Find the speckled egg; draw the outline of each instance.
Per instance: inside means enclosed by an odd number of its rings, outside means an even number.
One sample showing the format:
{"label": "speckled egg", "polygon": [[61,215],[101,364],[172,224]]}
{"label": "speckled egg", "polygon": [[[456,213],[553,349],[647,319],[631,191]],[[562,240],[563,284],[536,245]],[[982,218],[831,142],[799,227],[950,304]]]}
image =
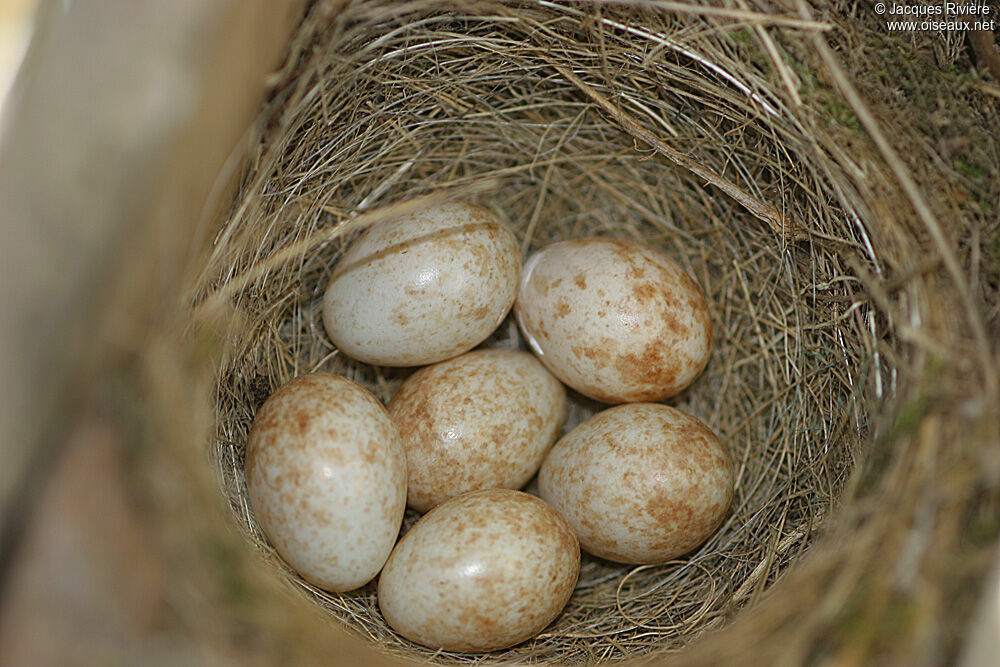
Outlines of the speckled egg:
{"label": "speckled egg", "polygon": [[494,349],[474,351],[420,370],[408,378],[389,404],[388,411],[399,428],[407,459],[408,477],[408,505],[423,512],[448,499],[467,491],[494,488],[520,488],[536,473],[545,454],[558,437],[566,412],[565,389],[534,356],[521,351]]}
{"label": "speckled egg", "polygon": [[406,638],[430,648],[466,652],[485,652],[509,647],[533,637],[555,619],[570,598],[579,574],[580,556],[578,542],[564,519],[542,500],[519,491],[495,489],[467,493],[444,502],[419,520],[395,547],[378,581],[378,606],[389,625]]}
{"label": "speckled egg", "polygon": [[539,471],[539,493],[565,517],[577,535],[583,549],[604,559],[631,564],[664,562],[694,549],[711,535],[721,523],[733,498],[735,474],[730,456],[715,434],[705,424],[677,409],[661,404],[629,404],[607,409],[577,426],[554,445]]}
{"label": "speckled egg", "polygon": [[507,314],[516,294],[520,265],[520,254],[513,233],[484,208],[460,202],[451,202],[373,226],[353,243],[336,265],[323,302],[323,322],[333,343],[348,356],[367,363],[392,366],[411,366],[435,363],[468,351],[491,334]]}
{"label": "speckled egg", "polygon": [[326,374],[312,374],[297,377],[274,392],[258,411],[248,439],[245,465],[249,496],[256,519],[279,555],[305,579],[328,591],[347,591],[360,587],[375,577],[388,557],[397,538],[405,508],[406,486],[405,456],[397,429],[380,402],[363,388],[342,377]]}
{"label": "speckled egg", "polygon": [[525,264],[515,308],[518,323],[531,348],[558,378],[584,395],[608,403],[655,401],[671,396],[688,386],[705,368],[711,351],[712,327],[707,301],[698,285],[678,264],[660,251],[628,241],[609,239],[585,239],[554,243],[533,254]]}

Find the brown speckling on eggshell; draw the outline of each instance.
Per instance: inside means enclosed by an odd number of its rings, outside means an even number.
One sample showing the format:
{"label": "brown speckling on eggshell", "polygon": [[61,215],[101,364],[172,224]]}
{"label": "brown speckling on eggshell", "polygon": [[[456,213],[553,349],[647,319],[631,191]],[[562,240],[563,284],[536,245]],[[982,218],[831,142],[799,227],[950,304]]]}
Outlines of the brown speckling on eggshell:
{"label": "brown speckling on eggshell", "polygon": [[430,648],[466,652],[484,652],[506,648],[531,638],[553,621],[571,597],[579,574],[580,554],[578,542],[564,519],[555,510],[540,499],[519,491],[495,489],[465,493],[440,505],[420,519],[398,543],[381,574],[378,587],[379,606],[388,624],[406,638]]}
{"label": "brown speckling on eggshell", "polygon": [[259,409],[248,439],[245,466],[249,496],[254,515],[273,546],[286,562],[307,580],[329,591],[348,591],[364,585],[376,575],[390,553],[401,524],[405,507],[406,479],[405,457],[397,430],[380,402],[366,390],[343,377],[318,373],[297,377],[274,392]]}
{"label": "brown speckling on eggshell", "polygon": [[566,414],[565,388],[531,355],[517,350],[476,350],[441,363],[421,369],[407,379],[390,402],[388,412],[399,428],[408,463],[408,505],[419,511],[424,511],[462,492],[491,488],[520,488],[536,473],[545,454],[558,436]]}
{"label": "brown speckling on eggshell", "polygon": [[451,202],[372,226],[344,253],[335,268],[323,300],[323,323],[332,341],[345,355],[368,363],[393,366],[413,366],[437,362],[466,352],[489,336],[508,312],[514,300],[520,269],[520,253],[513,233],[484,208],[461,202]]}
{"label": "brown speckling on eggshell", "polygon": [[660,404],[637,403],[612,407],[583,422],[556,443],[539,470],[539,495],[553,505],[570,523],[583,549],[605,559],[631,564],[664,562],[695,549],[716,530],[727,512],[734,493],[734,468],[727,450],[710,429],[695,418],[675,408]]}
{"label": "brown speckling on eggshell", "polygon": [[583,239],[552,244],[531,256],[525,264],[514,309],[520,328],[532,349],[558,378],[578,391],[597,400],[616,403],[660,400],[682,391],[703,371],[709,360],[712,338],[712,325],[708,305],[697,283],[675,262],[659,251],[631,242],[612,239]]}

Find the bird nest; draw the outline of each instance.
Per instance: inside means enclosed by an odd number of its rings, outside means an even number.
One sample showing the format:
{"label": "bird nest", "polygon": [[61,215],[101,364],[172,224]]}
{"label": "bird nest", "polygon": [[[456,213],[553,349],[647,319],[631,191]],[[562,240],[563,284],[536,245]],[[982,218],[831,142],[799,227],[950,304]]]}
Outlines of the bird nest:
{"label": "bird nest", "polygon": [[[959,281],[934,280],[939,271],[956,278],[953,254],[928,261],[926,248],[942,245],[936,219],[852,89],[824,39],[829,26],[803,12],[772,17],[742,9],[562,2],[373,2],[313,6],[292,43],[261,119],[259,138],[205,272],[202,300],[225,300],[237,309],[218,376],[216,457],[232,509],[251,541],[297,589],[337,621],[391,652],[438,663],[479,662],[596,663],[658,652],[704,660],[822,656],[823,635],[870,576],[903,589],[922,574],[905,560],[934,530],[912,537],[916,498],[929,481],[919,465],[948,454],[950,423],[925,421],[929,403],[954,380],[943,369],[952,355],[975,359],[984,335]],[[555,240],[596,236],[631,239],[665,251],[692,274],[708,296],[716,337],[706,373],[671,403],[700,418],[718,433],[736,462],[735,498],[721,528],[695,551],[670,563],[636,566],[614,564],[584,555],[579,584],[564,613],[536,639],[484,657],[433,651],[399,637],[382,619],[373,586],[338,595],[316,589],[286,568],[269,547],[249,508],[243,472],[244,447],[255,412],[272,390],[296,375],[319,370],[343,374],[387,402],[410,371],[364,365],[338,353],[322,329],[321,296],[340,252],[367,225],[455,197],[484,205],[513,229],[525,255]],[[525,347],[508,319],[485,345]],[[567,430],[602,406],[574,395]],[[849,119],[835,126],[821,110],[834,101]]]}

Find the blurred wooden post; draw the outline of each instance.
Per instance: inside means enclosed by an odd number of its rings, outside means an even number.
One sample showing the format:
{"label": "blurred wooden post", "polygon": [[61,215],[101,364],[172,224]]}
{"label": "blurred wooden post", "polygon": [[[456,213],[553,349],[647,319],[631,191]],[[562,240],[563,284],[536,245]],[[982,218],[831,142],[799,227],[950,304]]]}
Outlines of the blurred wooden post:
{"label": "blurred wooden post", "polygon": [[[132,0],[115,2],[50,2],[44,5],[24,66],[7,102],[0,142],[0,407],[0,503],[6,519],[42,443],[58,440],[72,415],[85,368],[99,368],[110,351],[95,336],[106,308],[126,279],[144,287],[177,281],[190,245],[178,245],[163,263],[143,267],[152,275],[120,275],[130,251],[157,217],[157,206],[170,208],[171,239],[194,240],[211,188],[251,122],[265,92],[265,76],[275,67],[302,8],[302,3],[259,0]],[[154,293],[147,312],[135,312],[137,322],[152,315],[162,294]]]}
{"label": "blurred wooden post", "polygon": [[[206,242],[213,218],[235,178],[246,135],[265,95],[267,75],[278,65],[305,3],[261,0],[122,0],[114,2],[52,2],[43,3],[25,62],[5,104],[0,139],[0,508],[0,584],[4,583],[65,442],[102,373],[115,357],[127,354],[107,332],[109,315],[113,310],[138,346],[155,323],[181,310],[180,284],[185,267]],[[112,470],[91,470],[95,483]],[[157,250],[143,259],[141,251],[152,247]]]}

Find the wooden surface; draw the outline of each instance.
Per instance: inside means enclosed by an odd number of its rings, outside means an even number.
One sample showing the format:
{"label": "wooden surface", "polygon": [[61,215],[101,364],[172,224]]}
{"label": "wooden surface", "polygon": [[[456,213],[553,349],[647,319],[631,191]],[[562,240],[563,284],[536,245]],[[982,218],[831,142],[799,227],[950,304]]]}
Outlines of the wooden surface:
{"label": "wooden surface", "polygon": [[[151,1],[47,4],[21,74],[5,107],[5,125],[0,141],[0,236],[0,282],[0,406],[0,441],[5,444],[0,471],[0,507],[9,508],[32,457],[43,442],[63,434],[88,370],[100,369],[112,341],[95,340],[103,316],[125,281],[144,286],[169,284],[180,274],[185,252],[204,219],[204,206],[223,164],[237,146],[262,98],[266,73],[276,64],[300,4],[199,0],[164,3]],[[170,225],[174,252],[159,252],[160,265],[144,264],[142,273],[120,274],[153,224]],[[161,307],[159,300],[149,302],[150,313]]]}

